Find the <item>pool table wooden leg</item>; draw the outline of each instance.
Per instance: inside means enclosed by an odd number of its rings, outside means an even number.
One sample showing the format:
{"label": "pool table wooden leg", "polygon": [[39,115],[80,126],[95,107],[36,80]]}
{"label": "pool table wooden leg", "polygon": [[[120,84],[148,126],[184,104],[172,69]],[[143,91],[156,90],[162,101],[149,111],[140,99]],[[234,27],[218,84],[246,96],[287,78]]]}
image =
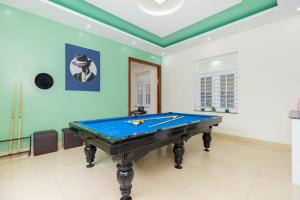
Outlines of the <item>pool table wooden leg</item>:
{"label": "pool table wooden leg", "polygon": [[85,166],[88,168],[90,168],[94,166],[93,162],[94,162],[96,152],[97,148],[93,145],[87,143],[84,149],[85,154],[86,156],[86,160],[88,163],[89,164]]}
{"label": "pool table wooden leg", "polygon": [[211,139],[212,141],[211,132],[211,127],[208,132],[204,132],[202,138],[204,143],[204,147],[206,148],[203,150],[208,152],[210,147]]}
{"label": "pool table wooden leg", "polygon": [[117,179],[120,185],[121,194],[122,194],[121,200],[132,200],[132,198],[130,195],[132,187],[132,183],[131,185],[134,176],[134,172],[132,167],[133,165],[132,161],[129,162],[125,164],[121,162],[117,164]]}
{"label": "pool table wooden leg", "polygon": [[173,151],[175,159],[175,164],[176,162],[175,168],[180,169],[182,169],[182,166],[181,165],[183,160],[183,156],[185,151],[184,146],[184,142],[182,141],[183,142],[176,143],[174,144]]}

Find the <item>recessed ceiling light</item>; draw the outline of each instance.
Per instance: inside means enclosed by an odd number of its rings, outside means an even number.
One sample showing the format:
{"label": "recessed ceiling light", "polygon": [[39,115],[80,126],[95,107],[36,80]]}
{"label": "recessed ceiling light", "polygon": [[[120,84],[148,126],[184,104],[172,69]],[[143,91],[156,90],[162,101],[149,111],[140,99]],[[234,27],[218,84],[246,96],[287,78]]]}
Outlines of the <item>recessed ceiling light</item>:
{"label": "recessed ceiling light", "polygon": [[221,62],[220,60],[216,60],[212,62],[211,65],[214,66],[218,66],[222,63]]}
{"label": "recessed ceiling light", "polygon": [[147,14],[155,16],[162,16],[169,15],[179,10],[183,5],[185,1],[185,0],[171,0],[166,2],[166,0],[137,0],[137,5],[141,11],[142,11]]}
{"label": "recessed ceiling light", "polygon": [[298,6],[297,11],[300,11],[300,7],[299,8]]}
{"label": "recessed ceiling light", "polygon": [[167,0],[154,0],[156,3],[161,4],[165,2]]}
{"label": "recessed ceiling light", "polygon": [[134,41],[131,43],[134,45],[137,43]]}
{"label": "recessed ceiling light", "polygon": [[211,40],[211,37],[207,37],[207,40]]}
{"label": "recessed ceiling light", "polygon": [[88,28],[92,27],[88,24],[85,26]]}

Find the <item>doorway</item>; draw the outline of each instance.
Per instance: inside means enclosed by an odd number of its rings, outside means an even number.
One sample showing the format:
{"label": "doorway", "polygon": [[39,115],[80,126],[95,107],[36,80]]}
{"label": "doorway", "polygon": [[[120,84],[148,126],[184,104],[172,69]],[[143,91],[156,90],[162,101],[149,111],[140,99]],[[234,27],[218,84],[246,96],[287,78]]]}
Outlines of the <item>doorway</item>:
{"label": "doorway", "polygon": [[136,110],[140,107],[144,107],[144,110],[149,114],[161,113],[161,95],[160,93],[161,65],[130,57],[129,56],[128,63],[129,61],[128,70],[128,115],[131,115],[132,111]]}

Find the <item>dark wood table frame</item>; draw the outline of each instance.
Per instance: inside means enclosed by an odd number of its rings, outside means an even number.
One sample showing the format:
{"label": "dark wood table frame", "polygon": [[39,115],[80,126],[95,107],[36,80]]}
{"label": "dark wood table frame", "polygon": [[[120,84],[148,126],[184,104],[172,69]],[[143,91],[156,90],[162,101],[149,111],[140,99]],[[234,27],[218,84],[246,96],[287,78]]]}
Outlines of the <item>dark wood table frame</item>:
{"label": "dark wood table frame", "polygon": [[204,150],[209,151],[211,140],[212,139],[211,135],[212,127],[217,125],[222,122],[222,117],[214,117],[214,118],[195,123],[191,123],[183,126],[172,127],[168,129],[160,130],[150,134],[142,135],[138,137],[124,139],[120,141],[112,142],[94,133],[81,128],[76,125],[76,122],[71,122],[70,127],[85,140],[85,145],[84,151],[88,165],[86,166],[89,168],[94,166],[93,162],[94,162],[97,147],[109,154],[117,164],[117,179],[120,185],[121,194],[122,194],[121,200],[130,200],[132,199],[130,195],[132,187],[132,181],[134,176],[133,165],[133,161],[139,159],[151,151],[174,143],[173,151],[175,159],[175,168],[180,169],[182,168],[182,164],[184,152],[184,142],[191,138],[192,136],[203,133]]}

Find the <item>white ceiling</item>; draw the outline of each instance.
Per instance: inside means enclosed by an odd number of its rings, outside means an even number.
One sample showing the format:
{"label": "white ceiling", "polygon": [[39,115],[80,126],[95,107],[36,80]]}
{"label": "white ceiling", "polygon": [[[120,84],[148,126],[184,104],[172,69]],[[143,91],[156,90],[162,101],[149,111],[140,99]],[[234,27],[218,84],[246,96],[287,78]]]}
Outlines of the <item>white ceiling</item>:
{"label": "white ceiling", "polygon": [[[163,52],[166,54],[174,52],[197,45],[201,45],[210,42],[247,30],[286,18],[300,14],[300,12],[296,10],[300,5],[300,0],[278,0],[279,5],[278,7],[256,15],[217,29],[202,35],[200,35],[190,39],[165,48],[160,47],[156,45],[116,29],[70,10],[64,8],[45,0],[1,0],[2,3],[39,15],[64,24],[74,27],[78,29],[78,34],[84,34],[86,31],[112,40],[150,52],[159,56]],[[185,17],[189,18],[194,13],[188,13]],[[185,0],[195,2],[200,0]],[[164,24],[165,28],[169,26],[169,24]],[[122,9],[127,10],[127,5]],[[86,28],[88,23],[91,28]],[[127,3],[134,0],[126,0]],[[207,40],[207,36],[211,38],[211,40]],[[212,1],[221,1],[219,0],[209,0]],[[180,20],[184,21],[184,17]],[[100,0],[103,1],[110,1],[108,0]],[[121,3],[121,0],[117,1]],[[175,24],[177,23],[174,19]]]}
{"label": "white ceiling", "polygon": [[[85,0],[88,2],[125,20],[161,37],[164,37],[179,30],[195,23],[206,18],[235,5],[236,4],[241,3],[241,0],[185,0],[182,7],[177,11],[169,15],[163,16],[155,16],[144,13],[141,9],[139,9],[138,5],[141,0],[99,0]],[[160,7],[163,6],[167,3],[175,0],[169,0],[158,6]]]}

